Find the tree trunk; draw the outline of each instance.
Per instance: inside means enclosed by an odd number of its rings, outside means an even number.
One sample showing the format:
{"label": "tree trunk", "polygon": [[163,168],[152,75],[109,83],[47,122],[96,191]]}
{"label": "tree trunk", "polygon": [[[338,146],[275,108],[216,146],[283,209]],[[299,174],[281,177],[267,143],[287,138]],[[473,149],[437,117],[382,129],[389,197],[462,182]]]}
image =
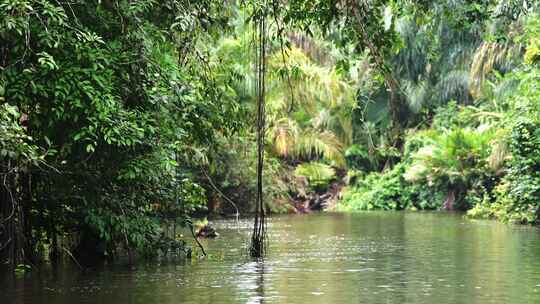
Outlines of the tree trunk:
{"label": "tree trunk", "polygon": [[455,190],[450,190],[444,203],[443,204],[442,209],[448,211],[453,211],[454,209],[454,205],[456,194],[455,195]]}

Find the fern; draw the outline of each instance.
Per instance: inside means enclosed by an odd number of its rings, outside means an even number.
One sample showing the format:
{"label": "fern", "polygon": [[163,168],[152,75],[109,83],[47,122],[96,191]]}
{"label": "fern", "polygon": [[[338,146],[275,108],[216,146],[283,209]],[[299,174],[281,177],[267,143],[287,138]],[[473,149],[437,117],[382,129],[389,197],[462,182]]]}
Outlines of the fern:
{"label": "fern", "polygon": [[309,184],[312,188],[319,188],[328,186],[329,183],[336,178],[336,174],[335,170],[331,167],[325,164],[316,162],[307,163],[301,164],[295,169],[295,175],[298,177],[303,177],[308,180]]}

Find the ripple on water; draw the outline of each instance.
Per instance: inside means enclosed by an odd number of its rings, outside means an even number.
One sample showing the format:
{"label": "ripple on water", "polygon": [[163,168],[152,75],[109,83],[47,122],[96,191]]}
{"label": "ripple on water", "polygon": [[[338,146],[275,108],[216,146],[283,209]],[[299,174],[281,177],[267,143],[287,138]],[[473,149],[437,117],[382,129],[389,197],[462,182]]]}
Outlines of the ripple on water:
{"label": "ripple on water", "polygon": [[214,260],[190,261],[180,264],[168,263],[119,269],[115,267],[83,274],[68,269],[55,273],[16,279],[0,285],[0,291],[7,303],[100,303],[107,304],[130,303],[305,303],[435,303],[439,304],[452,303],[540,303],[540,233],[536,228],[507,226],[488,221],[469,221],[452,214],[375,212],[359,214],[315,214],[307,216],[282,216],[269,219],[270,254],[263,260],[253,261],[246,257],[245,249],[252,226],[251,219],[220,220],[213,223],[222,236],[216,240],[203,240],[208,252],[221,252],[224,259]]}

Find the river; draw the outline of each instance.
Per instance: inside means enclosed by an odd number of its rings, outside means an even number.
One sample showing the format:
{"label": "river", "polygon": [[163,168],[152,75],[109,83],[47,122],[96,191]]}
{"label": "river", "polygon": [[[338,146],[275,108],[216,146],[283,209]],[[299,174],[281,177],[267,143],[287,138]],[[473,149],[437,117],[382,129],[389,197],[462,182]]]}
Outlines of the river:
{"label": "river", "polygon": [[253,261],[247,257],[245,248],[251,228],[251,221],[218,220],[213,223],[221,235],[218,239],[203,242],[211,256],[206,259],[181,262],[143,263],[133,267],[119,265],[82,273],[73,268],[63,267],[56,271],[44,271],[26,276],[5,277],[0,280],[0,303],[28,303],[69,304],[92,303],[109,304],[132,303],[329,303],[434,303],[438,304],[449,303],[540,303],[540,230],[534,227],[506,225],[491,221],[475,221],[464,219],[460,214],[407,212],[370,212],[355,214],[326,213],[272,217],[269,222],[270,246],[268,256],[262,261]]}

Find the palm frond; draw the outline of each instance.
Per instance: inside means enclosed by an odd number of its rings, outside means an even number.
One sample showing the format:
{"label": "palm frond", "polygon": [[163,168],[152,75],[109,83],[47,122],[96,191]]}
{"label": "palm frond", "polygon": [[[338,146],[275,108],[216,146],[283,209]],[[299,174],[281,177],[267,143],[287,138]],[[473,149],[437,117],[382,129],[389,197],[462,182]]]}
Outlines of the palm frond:
{"label": "palm frond", "polygon": [[504,43],[485,41],[479,47],[476,51],[470,69],[470,87],[471,95],[477,98],[482,96],[482,89],[489,73],[496,69],[502,69],[507,70],[518,63],[523,48],[522,45],[509,42],[502,42]]}
{"label": "palm frond", "polygon": [[416,83],[409,81],[405,81],[405,85],[403,87],[409,109],[415,113],[419,113],[420,110],[427,100],[427,96],[428,92],[426,83],[427,82],[423,81]]}
{"label": "palm frond", "polygon": [[494,171],[498,171],[499,170],[503,167],[504,163],[509,156],[510,152],[506,143],[507,142],[501,141],[496,141],[493,146],[490,156],[488,158],[489,167]]}
{"label": "palm frond", "polygon": [[273,146],[275,150],[278,155],[283,157],[287,157],[293,153],[295,145],[297,144],[297,139],[299,135],[299,128],[298,124],[294,120],[287,118],[282,118],[274,123],[268,130],[269,136],[273,141]]}
{"label": "palm frond", "polygon": [[469,92],[469,75],[468,71],[464,70],[452,70],[446,74],[443,78],[439,80],[435,87],[434,99],[440,102],[446,102],[452,99],[467,101]]}
{"label": "palm frond", "polygon": [[345,162],[343,154],[343,145],[333,133],[326,131],[320,132],[313,129],[306,129],[300,133],[295,146],[295,152],[298,157],[302,157],[310,159],[321,157],[332,162],[337,166],[344,166]]}
{"label": "palm frond", "polygon": [[[458,128],[448,130],[441,135],[433,138],[433,143],[420,148],[413,156],[414,162],[404,175],[404,178],[410,181],[418,181],[425,178],[430,184],[438,180],[453,184],[459,183],[463,184],[469,180],[468,175],[474,174],[474,170],[483,166],[487,166],[488,157],[492,154],[491,150],[492,142],[495,137],[494,129],[487,125],[482,125],[478,129]],[[494,166],[496,161],[493,160]]]}
{"label": "palm frond", "polygon": [[328,183],[336,177],[336,172],[332,167],[322,163],[316,162],[307,163],[301,164],[295,169],[295,175],[298,177],[302,177],[306,178],[309,182],[310,186],[315,187],[328,185]]}

